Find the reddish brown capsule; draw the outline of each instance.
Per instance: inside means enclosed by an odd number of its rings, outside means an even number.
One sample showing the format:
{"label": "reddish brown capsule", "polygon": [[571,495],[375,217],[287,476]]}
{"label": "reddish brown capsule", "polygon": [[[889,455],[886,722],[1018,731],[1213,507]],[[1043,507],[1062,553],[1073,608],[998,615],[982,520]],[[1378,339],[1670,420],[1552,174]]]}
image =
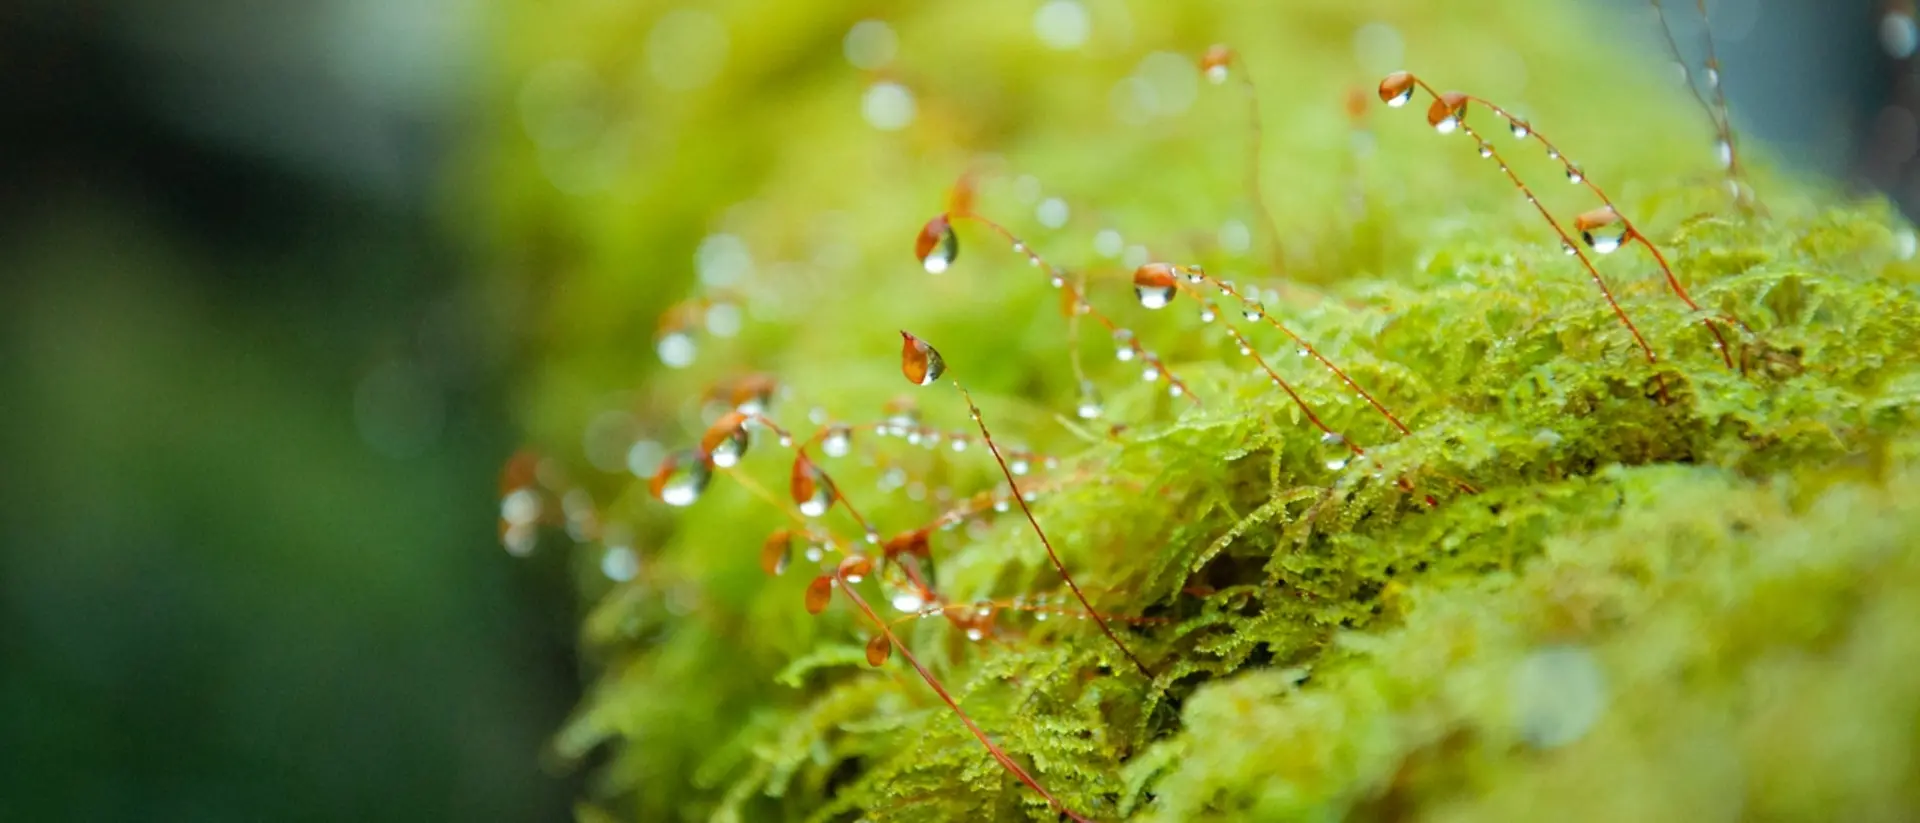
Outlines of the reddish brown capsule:
{"label": "reddish brown capsule", "polygon": [[1625,222],[1612,206],[1602,206],[1575,216],[1573,226],[1580,234],[1584,242],[1597,253],[1608,254],[1618,249],[1629,238]]}
{"label": "reddish brown capsule", "polygon": [[1199,68],[1212,84],[1221,84],[1228,78],[1234,57],[1232,49],[1224,44],[1215,44],[1207,49],[1199,61]]}
{"label": "reddish brown capsule", "polygon": [[871,573],[873,568],[872,559],[863,555],[851,554],[841,560],[838,567],[837,574],[849,583],[858,583]]}
{"label": "reddish brown capsule", "polygon": [[1391,107],[1402,107],[1410,100],[1416,85],[1416,79],[1411,73],[1404,71],[1396,71],[1387,75],[1379,84],[1378,93],[1380,100]]}
{"label": "reddish brown capsule", "polygon": [[1357,124],[1365,119],[1369,107],[1364,87],[1350,87],[1344,104],[1348,118]]}
{"label": "reddish brown capsule", "polygon": [[720,468],[729,468],[736,465],[748,447],[750,437],[744,426],[748,415],[736,410],[728,412],[716,420],[703,435],[699,448],[707,454],[714,465]]}
{"label": "reddish brown capsule", "polygon": [[944,374],[946,366],[939,352],[924,341],[903,330],[900,333],[903,339],[902,360],[902,374],[912,383],[923,386],[930,385],[938,380]]}
{"label": "reddish brown capsule", "polygon": [[774,532],[764,543],[760,558],[761,567],[765,573],[771,576],[777,576],[783,573],[790,564],[792,557],[793,534],[788,530],[782,529]]}
{"label": "reddish brown capsule", "polygon": [[1456,91],[1450,91],[1439,95],[1430,106],[1427,115],[1428,124],[1443,134],[1450,133],[1459,127],[1469,98],[1466,94]]}
{"label": "reddish brown capsule", "polygon": [[891,656],[892,646],[890,639],[886,634],[880,634],[870,639],[866,645],[866,658],[869,665],[877,668],[885,664]]}
{"label": "reddish brown capsule", "polygon": [[711,480],[711,465],[704,453],[689,450],[674,453],[665,458],[650,480],[650,491],[654,497],[672,506],[683,507],[695,502]]}
{"label": "reddish brown capsule", "polygon": [[1177,282],[1173,267],[1169,264],[1162,262],[1150,262],[1136,269],[1133,278],[1137,298],[1143,307],[1151,310],[1163,308],[1171,302],[1177,291]]}
{"label": "reddish brown capsule", "polygon": [[890,559],[906,556],[930,557],[930,527],[897,534],[881,545],[884,556]]}
{"label": "reddish brown capsule", "polygon": [[824,611],[830,603],[834,582],[832,576],[822,575],[811,580],[805,591],[804,598],[804,604],[808,613],[817,615]]}
{"label": "reddish brown capsule", "polygon": [[790,491],[793,500],[804,516],[817,517],[824,515],[833,504],[835,497],[831,480],[814,464],[803,450],[796,457],[790,477]]}
{"label": "reddish brown capsule", "polygon": [[915,255],[929,274],[939,274],[948,269],[957,257],[957,239],[947,214],[941,214],[927,222],[916,238]]}

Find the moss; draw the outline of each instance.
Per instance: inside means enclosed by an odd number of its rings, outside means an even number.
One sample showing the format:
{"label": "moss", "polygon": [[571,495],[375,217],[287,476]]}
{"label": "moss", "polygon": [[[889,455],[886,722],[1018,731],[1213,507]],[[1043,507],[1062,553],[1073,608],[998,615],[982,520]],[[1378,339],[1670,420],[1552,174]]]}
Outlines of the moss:
{"label": "moss", "polygon": [[[706,385],[752,371],[781,377],[775,418],[871,419],[899,392],[897,328],[933,341],[976,394],[997,438],[1061,457],[1034,513],[1104,612],[1154,618],[1120,631],[1156,671],[1149,682],[1085,621],[1009,616],[981,643],[934,619],[907,624],[902,633],[987,731],[1069,807],[1097,819],[1496,819],[1899,818],[1916,806],[1920,517],[1909,503],[1920,490],[1920,322],[1908,231],[1878,202],[1848,202],[1808,181],[1762,176],[1763,217],[1731,209],[1708,164],[1703,116],[1654,80],[1662,62],[1594,41],[1568,8],[1531,2],[1218,4],[1090,5],[1098,35],[1083,51],[1050,53],[1032,38],[1028,4],[992,0],[929,6],[893,16],[919,114],[907,131],[879,133],[857,119],[864,80],[839,57],[839,38],[858,15],[841,6],[735,2],[720,12],[732,37],[723,72],[700,92],[662,92],[634,53],[655,13],[603,4],[526,4],[503,23],[502,134],[487,153],[502,288],[528,344],[524,423],[535,443],[576,465],[580,431],[607,409],[634,410],[640,436],[678,445],[694,440]],[[583,543],[584,643],[600,661],[591,696],[555,743],[565,759],[605,752],[583,819],[868,820],[1052,819],[905,667],[864,668],[865,623],[842,604],[813,619],[800,608],[806,574],[762,575],[756,549],[783,516],[729,476],[690,509],[667,510],[635,480],[579,468],[606,524],[642,549],[639,577],[611,587],[588,573],[611,538]],[[1405,438],[1272,331],[1242,325],[1331,426],[1368,449],[1348,466],[1187,300],[1156,314],[1133,305],[1126,271],[1090,251],[1101,227],[1244,283],[1279,286],[1271,261],[1206,240],[1228,219],[1258,225],[1240,183],[1246,124],[1238,95],[1196,83],[1190,111],[1127,127],[1109,111],[1115,83],[1155,50],[1191,54],[1230,37],[1262,89],[1267,188],[1293,298],[1268,304],[1412,426]],[[1438,137],[1411,111],[1370,111],[1371,152],[1356,154],[1342,95],[1379,79],[1352,56],[1356,29],[1389,20],[1405,39],[1407,68],[1527,110],[1661,246],[1702,306],[1746,321],[1734,371],[1637,249],[1596,258],[1662,360],[1650,366],[1551,233],[1461,136]],[[930,278],[906,254],[907,241],[983,148],[1001,153],[980,204],[1055,261],[1086,272],[1092,300],[1160,354],[1206,404],[1167,397],[1086,323],[1077,344],[1108,399],[1107,422],[1080,424],[1058,292],[989,235],[964,226],[958,264]],[[711,231],[744,238],[754,260],[739,337],[703,337],[693,369],[661,370],[650,351],[654,319],[689,292],[695,244]],[[951,599],[1066,597],[1027,524],[1004,518],[933,537],[939,589]],[[927,524],[936,507],[882,487],[888,466],[965,495],[999,486],[987,459],[862,437],[868,460],[828,464],[849,497],[888,533]],[[1594,205],[1535,150],[1501,147],[1561,215]],[[944,387],[916,393],[929,423],[961,430],[966,406]],[[778,490],[788,467],[764,439],[737,473]],[[1039,226],[1021,174],[1076,211],[1063,229]]]}

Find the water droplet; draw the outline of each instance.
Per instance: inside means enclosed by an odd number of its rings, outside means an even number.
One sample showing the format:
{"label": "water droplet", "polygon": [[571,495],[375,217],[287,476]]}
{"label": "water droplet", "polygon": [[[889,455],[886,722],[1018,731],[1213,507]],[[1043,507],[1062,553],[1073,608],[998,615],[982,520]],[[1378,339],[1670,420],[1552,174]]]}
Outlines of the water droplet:
{"label": "water droplet", "polygon": [[1326,463],[1326,468],[1331,471],[1338,471],[1344,469],[1348,463],[1347,459],[1343,458],[1329,459]]}
{"label": "water droplet", "polygon": [[843,424],[835,424],[828,432],[821,442],[822,452],[829,457],[844,457],[851,451],[851,428]]}
{"label": "water droplet", "polygon": [[968,640],[977,642],[984,638],[984,631],[976,627],[971,627],[965,630],[965,634]]}
{"label": "water droplet", "polygon": [[1243,308],[1243,316],[1248,321],[1257,321],[1265,317],[1264,308],[1262,304],[1256,301],[1248,301]]}
{"label": "water droplet", "polygon": [[1031,471],[1031,461],[1029,456],[1024,453],[1009,454],[1008,467],[1010,472],[1016,476],[1025,476]]}
{"label": "water droplet", "polygon": [[1709,63],[1705,68],[1703,75],[1703,82],[1707,89],[1711,90],[1719,86],[1721,79],[1720,71],[1716,65]]}
{"label": "water droplet", "polygon": [[1216,319],[1217,315],[1215,309],[1210,305],[1203,305],[1200,313],[1199,318],[1202,323],[1211,323]]}
{"label": "water droplet", "polygon": [[1571,243],[1562,241],[1562,249],[1563,253],[1568,256],[1573,256],[1577,254],[1577,250]]}
{"label": "water droplet", "polygon": [[1579,167],[1569,163],[1566,167],[1566,176],[1569,182],[1575,184],[1579,184],[1584,181],[1584,177],[1583,173]]}
{"label": "water droplet", "polygon": [[1304,358],[1310,356],[1310,351],[1304,347],[1296,348],[1296,353],[1297,357]]}
{"label": "water droplet", "polygon": [[1170,303],[1177,291],[1177,284],[1170,264],[1156,262],[1143,265],[1136,269],[1133,279],[1137,298],[1142,306],[1150,310],[1156,310],[1164,307]]}
{"label": "water droplet", "polygon": [[1414,76],[1404,71],[1396,71],[1387,75],[1379,84],[1378,93],[1381,100],[1390,107],[1397,108],[1405,106],[1412,97],[1416,85]]}
{"label": "water droplet", "polygon": [[1094,250],[1099,256],[1111,259],[1117,257],[1122,253],[1124,246],[1124,239],[1120,233],[1110,228],[1100,230],[1095,236],[1093,242]]}
{"label": "water droplet", "polygon": [[963,435],[956,435],[950,442],[950,449],[956,453],[966,451],[969,445],[970,439]]}
{"label": "water droplet", "polygon": [[1517,139],[1525,139],[1531,135],[1531,129],[1529,124],[1525,121],[1516,118],[1510,121],[1510,131],[1513,137]]}
{"label": "water droplet", "polygon": [[1238,348],[1239,352],[1242,356],[1249,356],[1253,353],[1253,349],[1244,342],[1241,342]]}
{"label": "water droplet", "polygon": [[947,270],[957,257],[957,239],[947,215],[942,214],[929,221],[916,238],[916,256],[929,274],[939,274]]}
{"label": "water droplet", "polygon": [[1045,622],[1048,618],[1048,614],[1044,611],[1037,611],[1034,615],[1034,620],[1037,622]]}
{"label": "water droplet", "polygon": [[737,427],[713,445],[709,457],[715,467],[722,468],[730,468],[738,464],[750,444],[750,437],[744,428]]}
{"label": "water droplet", "polygon": [[711,470],[708,462],[691,449],[669,455],[662,463],[651,479],[651,491],[654,497],[671,506],[684,507],[694,503],[707,486],[711,478]]}
{"label": "water droplet", "polygon": [[675,369],[685,368],[693,363],[697,353],[696,345],[691,335],[683,331],[671,331],[661,336],[656,342],[656,352],[664,366]]}
{"label": "water droplet", "polygon": [[1627,224],[1612,207],[1603,206],[1575,216],[1574,226],[1585,243],[1598,254],[1609,254],[1620,248],[1628,237]]}
{"label": "water droplet", "polygon": [[1076,409],[1077,416],[1083,420],[1092,420],[1100,417],[1104,410],[1101,396],[1095,384],[1090,380],[1084,380],[1080,382],[1078,403]]}
{"label": "water droplet", "polygon": [[944,373],[946,369],[944,359],[937,350],[916,336],[902,330],[901,335],[903,339],[902,360],[902,374],[911,382],[921,386],[933,385]]}
{"label": "water droplet", "polygon": [[763,571],[771,576],[779,576],[789,567],[792,555],[793,535],[789,531],[782,529],[772,534],[764,544],[760,559]]}
{"label": "water droplet", "polygon": [[1562,156],[1557,148],[1548,147],[1547,153],[1548,159],[1558,160]]}
{"label": "water droplet", "polygon": [[1143,369],[1142,376],[1143,380],[1147,382],[1157,381],[1161,376],[1160,370],[1154,365],[1148,365]]}
{"label": "water droplet", "polygon": [[1732,144],[1726,139],[1722,138],[1716,141],[1715,146],[1716,157],[1722,168],[1731,168],[1734,160],[1734,150]]}
{"label": "water droplet", "polygon": [[824,549],[818,545],[809,545],[803,554],[806,559],[810,562],[820,562],[824,557]]}
{"label": "water droplet", "polygon": [[903,613],[911,613],[918,612],[925,605],[924,601],[918,594],[911,592],[902,592],[892,596],[891,604],[894,609]]}
{"label": "water droplet", "polygon": [[791,474],[790,485],[791,496],[803,515],[810,518],[823,516],[831,507],[835,499],[835,493],[830,478],[802,453],[797,457]]}
{"label": "water droplet", "polygon": [[1494,154],[1494,148],[1489,142],[1482,140],[1479,144],[1478,149],[1479,155],[1483,158],[1491,158]]}
{"label": "water droplet", "polygon": [[1133,348],[1134,335],[1130,329],[1120,328],[1113,331],[1113,337],[1116,348],[1116,358],[1123,362],[1133,360],[1136,354]]}
{"label": "water droplet", "polygon": [[1184,387],[1178,383],[1171,383],[1169,386],[1169,392],[1170,396],[1178,398],[1184,395],[1185,391]]}
{"label": "water droplet", "polygon": [[1441,94],[1430,106],[1427,115],[1429,124],[1440,134],[1450,134],[1460,127],[1468,98],[1463,93],[1452,91]]}

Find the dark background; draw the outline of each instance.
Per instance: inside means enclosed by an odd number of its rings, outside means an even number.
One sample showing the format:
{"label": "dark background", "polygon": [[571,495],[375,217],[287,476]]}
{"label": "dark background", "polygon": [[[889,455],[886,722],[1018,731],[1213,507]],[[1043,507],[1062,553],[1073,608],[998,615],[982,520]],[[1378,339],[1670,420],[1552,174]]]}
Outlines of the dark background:
{"label": "dark background", "polygon": [[[522,361],[485,292],[471,228],[458,223],[459,158],[483,142],[484,9],[464,0],[13,2],[0,15],[0,820],[565,820],[578,778],[542,766],[545,741],[578,696],[579,666],[570,649],[577,613],[560,556],[511,557],[498,548],[496,471],[517,442],[505,393]],[[1736,120],[1786,162],[1916,202],[1910,164],[1919,144],[1910,67],[1881,48],[1879,5],[1869,2],[1735,0],[1713,4]],[[1664,59],[1644,2],[1593,0],[1648,59]],[[1677,19],[1691,19],[1693,3],[1668,0]]]}

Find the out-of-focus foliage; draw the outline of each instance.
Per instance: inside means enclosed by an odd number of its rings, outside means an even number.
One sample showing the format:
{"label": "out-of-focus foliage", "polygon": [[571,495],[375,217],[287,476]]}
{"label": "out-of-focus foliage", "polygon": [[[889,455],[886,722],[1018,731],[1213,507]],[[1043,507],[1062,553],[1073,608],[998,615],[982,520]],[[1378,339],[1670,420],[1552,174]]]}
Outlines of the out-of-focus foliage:
{"label": "out-of-focus foliage", "polygon": [[[566,456],[613,411],[629,437],[679,447],[698,438],[712,383],[764,371],[783,383],[770,415],[806,432],[809,413],[863,423],[901,392],[897,328],[931,340],[977,396],[996,438],[1060,458],[1036,483],[1035,515],[1104,612],[1156,618],[1116,627],[1156,673],[1144,679],[1071,607],[1044,621],[1008,610],[979,642],[937,618],[899,629],[978,723],[1070,808],[1096,819],[1217,820],[1428,815],[1469,819],[1893,816],[1909,808],[1920,694],[1915,492],[1920,343],[1911,234],[1880,204],[1852,204],[1797,181],[1757,180],[1764,216],[1733,208],[1712,167],[1704,119],[1661,82],[1662,61],[1623,56],[1560,5],[1526,2],[1084,3],[1091,35],[1078,49],[1051,50],[1036,35],[1036,4],[992,1],[899,7],[759,2],[673,10],[590,3],[525,4],[503,28],[494,238],[521,262],[504,276],[544,357],[523,404],[533,439]],[[588,472],[582,483],[642,562],[630,583],[592,583],[584,636],[606,667],[556,747],[569,758],[608,748],[585,819],[870,820],[1053,819],[900,661],[866,671],[860,646],[872,630],[843,600],[817,619],[800,608],[811,562],[770,579],[757,567],[761,540],[788,520],[748,485],[782,491],[791,456],[765,435],[691,509],[667,509],[631,477]],[[1464,135],[1437,136],[1414,106],[1349,118],[1344,101],[1400,66],[1527,112],[1660,244],[1703,307],[1745,320],[1732,370],[1639,248],[1594,257],[1663,360],[1651,367],[1551,232]],[[1095,251],[1101,229],[1147,252],[1267,290],[1282,285],[1243,183],[1248,121],[1238,85],[1208,86],[1192,61],[1222,39],[1237,48],[1261,90],[1264,178],[1290,289],[1267,304],[1411,425],[1405,438],[1271,329],[1227,315],[1207,325],[1189,296],[1154,314],[1135,304],[1124,263]],[[983,169],[979,208],[1088,281],[1089,298],[1167,360],[1205,405],[1171,397],[1084,319],[1074,340],[1045,274],[969,223],[953,270],[930,277],[908,255],[909,240],[967,168]],[[887,534],[928,524],[942,511],[928,488],[965,496],[999,486],[990,458],[861,431],[852,457],[821,460],[850,499]],[[1017,516],[933,536],[938,590],[955,602],[1019,597],[1071,604],[1029,527]],[[736,336],[699,334],[690,368],[663,370],[654,351],[657,318],[682,298],[739,300],[747,319]],[[1597,205],[1553,162],[1480,111],[1472,120],[1562,216]],[[1220,330],[1233,322],[1366,457],[1346,461]],[[877,74],[849,66],[841,42],[854,22],[881,15],[898,35],[898,54]],[[862,119],[862,94],[881,81],[911,89],[915,114],[904,130],[878,130]],[[939,385],[913,393],[927,422],[957,432],[971,425],[958,393]],[[1103,421],[1077,422],[1071,346],[1108,399]],[[1072,210],[1058,229],[1036,213],[1053,196]],[[843,511],[822,522],[857,538]],[[1251,226],[1251,250],[1221,237]]]}

